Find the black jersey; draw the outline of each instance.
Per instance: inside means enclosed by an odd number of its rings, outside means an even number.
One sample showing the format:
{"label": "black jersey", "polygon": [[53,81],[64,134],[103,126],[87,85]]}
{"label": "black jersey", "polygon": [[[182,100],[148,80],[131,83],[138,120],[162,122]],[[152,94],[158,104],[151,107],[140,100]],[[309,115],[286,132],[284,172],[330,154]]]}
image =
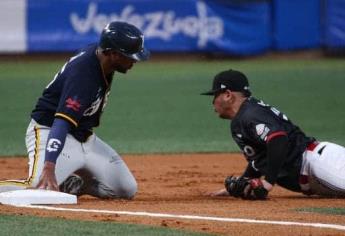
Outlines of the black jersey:
{"label": "black jersey", "polygon": [[267,143],[276,136],[283,135],[287,136],[288,140],[288,154],[285,160],[282,160],[282,166],[277,177],[277,183],[290,190],[299,191],[298,179],[302,161],[302,154],[305,150],[308,144],[316,139],[308,137],[282,113],[275,108],[250,96],[242,105],[239,111],[231,123],[231,133],[235,141],[239,146],[243,152],[248,162],[248,166],[244,174],[245,176],[254,177],[264,176],[268,174]]}
{"label": "black jersey", "polygon": [[30,116],[39,124],[51,127],[55,117],[63,118],[74,125],[70,132],[77,140],[84,142],[92,133],[92,128],[99,125],[102,112],[106,104],[107,98],[110,92],[110,87],[112,80],[113,73],[106,78],[105,77],[99,61],[96,54],[97,45],[90,45],[75,56],[70,59],[55,76],[45,89],[42,96],[38,100],[36,106]]}

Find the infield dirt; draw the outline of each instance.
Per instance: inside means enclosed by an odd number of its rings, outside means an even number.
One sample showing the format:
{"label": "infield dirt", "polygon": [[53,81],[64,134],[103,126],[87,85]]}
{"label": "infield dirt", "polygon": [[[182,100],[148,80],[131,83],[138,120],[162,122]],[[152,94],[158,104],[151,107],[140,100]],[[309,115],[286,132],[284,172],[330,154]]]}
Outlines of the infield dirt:
{"label": "infield dirt", "polygon": [[[245,160],[238,154],[187,154],[155,155],[124,155],[124,159],[134,174],[139,184],[139,190],[134,200],[102,200],[87,196],[80,197],[77,205],[63,207],[75,208],[109,210],[116,211],[128,211],[191,215],[251,219],[256,220],[279,221],[290,221],[304,223],[345,224],[345,216],[339,215],[328,215],[316,213],[308,213],[296,211],[297,208],[320,207],[345,207],[345,199],[325,199],[314,197],[306,197],[301,194],[290,192],[276,186],[269,196],[269,201],[246,201],[229,197],[220,197],[212,198],[206,195],[208,192],[222,188],[224,178],[230,174],[239,175],[246,166]],[[108,215],[99,213],[76,213],[17,208],[0,204],[0,213],[5,214],[22,214],[84,220],[121,222],[159,226],[183,229],[201,232],[215,233],[222,235],[278,235],[282,236],[289,235],[345,235],[344,231],[301,226],[242,223],[216,222],[215,221],[154,218],[140,216]],[[27,159],[23,157],[0,159],[0,180],[27,178]]]}

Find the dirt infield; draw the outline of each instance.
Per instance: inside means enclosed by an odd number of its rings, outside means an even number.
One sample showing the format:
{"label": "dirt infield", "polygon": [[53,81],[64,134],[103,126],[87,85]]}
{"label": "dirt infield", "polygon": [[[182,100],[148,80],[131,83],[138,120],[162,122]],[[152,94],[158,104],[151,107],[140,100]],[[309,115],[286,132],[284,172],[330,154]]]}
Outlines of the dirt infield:
{"label": "dirt infield", "polygon": [[[101,200],[88,196],[80,197],[77,205],[62,207],[85,209],[161,213],[181,215],[194,215],[201,216],[272,221],[289,221],[304,223],[316,223],[345,225],[345,216],[305,213],[295,211],[296,208],[314,207],[345,207],[345,199],[333,199],[309,198],[297,193],[292,193],[277,186],[270,194],[270,199],[266,201],[245,201],[228,197],[211,198],[205,195],[206,192],[222,188],[224,176],[231,174],[240,174],[245,165],[244,159],[238,154],[177,154],[175,155],[126,155],[124,159],[136,177],[139,185],[139,190],[134,200],[127,201],[123,200]],[[78,219],[98,221],[111,221],[153,225],[226,235],[318,235],[344,235],[345,231],[307,226],[275,225],[268,223],[253,223],[221,222],[206,220],[195,220],[189,219],[134,216],[115,214],[51,211],[35,209],[26,209],[0,205],[0,212],[7,214],[24,214],[42,216],[51,216],[69,219]],[[0,179],[11,178],[26,178],[27,170],[27,160],[23,158],[6,158],[0,160]]]}

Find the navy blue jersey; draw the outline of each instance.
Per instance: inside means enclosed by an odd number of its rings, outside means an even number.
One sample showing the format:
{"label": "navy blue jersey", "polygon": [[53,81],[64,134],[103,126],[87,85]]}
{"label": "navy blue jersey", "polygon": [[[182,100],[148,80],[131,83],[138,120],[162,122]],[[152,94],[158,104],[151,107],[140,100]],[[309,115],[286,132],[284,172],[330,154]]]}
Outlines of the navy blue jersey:
{"label": "navy blue jersey", "polygon": [[231,123],[231,132],[233,138],[243,152],[248,162],[248,166],[246,172],[243,174],[249,177],[258,177],[262,175],[267,175],[268,171],[267,156],[267,142],[276,136],[283,135],[287,136],[288,140],[288,154],[285,160],[282,160],[282,166],[278,174],[277,183],[291,190],[298,190],[298,179],[302,161],[302,154],[306,149],[307,145],[316,139],[308,137],[282,113],[275,108],[268,105],[263,102],[252,97],[249,97],[242,105],[238,113]]}
{"label": "navy blue jersey", "polygon": [[99,61],[96,55],[96,51],[97,45],[91,45],[70,59],[55,76],[45,89],[42,96],[38,100],[36,106],[30,116],[39,124],[51,127],[54,119],[58,117],[69,121],[73,126],[70,132],[79,142],[84,142],[92,133],[92,128],[99,125],[102,112],[106,104],[107,98],[110,92],[110,88],[113,74],[105,77]]}

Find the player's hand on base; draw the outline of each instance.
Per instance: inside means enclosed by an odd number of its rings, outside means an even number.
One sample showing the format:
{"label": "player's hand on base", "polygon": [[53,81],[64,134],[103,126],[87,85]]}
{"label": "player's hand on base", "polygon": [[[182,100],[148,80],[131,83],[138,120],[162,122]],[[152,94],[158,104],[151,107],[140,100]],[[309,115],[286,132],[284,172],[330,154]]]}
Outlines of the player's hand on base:
{"label": "player's hand on base", "polygon": [[225,188],[222,189],[205,194],[212,197],[223,196],[229,196],[229,194]]}
{"label": "player's hand on base", "polygon": [[39,182],[37,186],[38,189],[45,189],[50,190],[59,191],[59,188],[56,180],[55,171],[55,163],[47,161],[44,164],[43,170],[39,180]]}

